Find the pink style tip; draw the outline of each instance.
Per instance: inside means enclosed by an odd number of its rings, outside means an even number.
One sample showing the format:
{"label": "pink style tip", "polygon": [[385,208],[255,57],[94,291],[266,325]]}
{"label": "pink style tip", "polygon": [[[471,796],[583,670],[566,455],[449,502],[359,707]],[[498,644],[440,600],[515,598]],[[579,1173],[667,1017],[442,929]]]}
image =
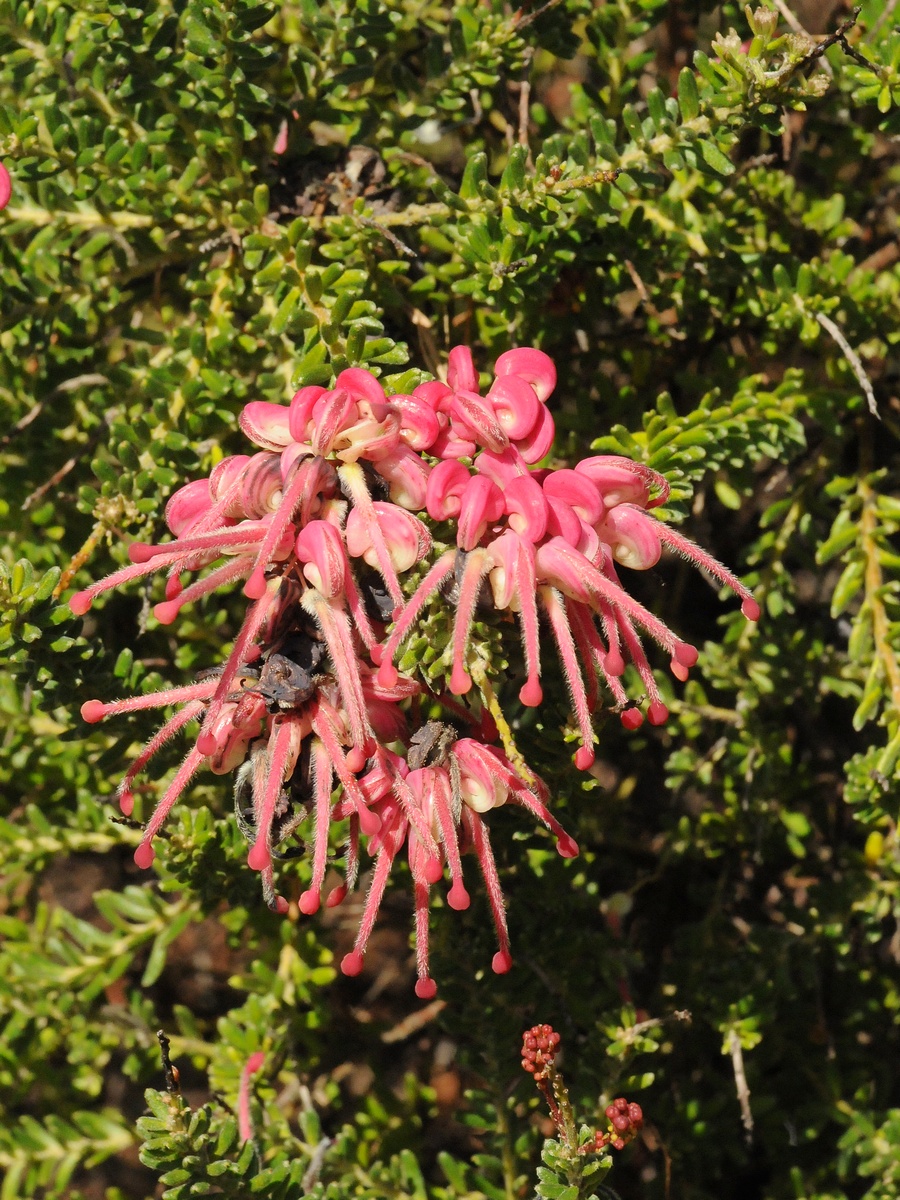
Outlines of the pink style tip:
{"label": "pink style tip", "polygon": [[575,753],[574,760],[576,768],[583,771],[588,771],[595,761],[595,755],[592,749],[586,746],[583,746]]}
{"label": "pink style tip", "polygon": [[[310,916],[316,913],[320,907],[320,895],[315,891],[310,889],[301,894],[298,901],[298,906],[301,912],[305,915]],[[329,895],[328,902],[330,906],[332,897]]]}
{"label": "pink style tip", "polygon": [[687,643],[679,642],[675,642],[673,657],[683,667],[690,668],[697,664],[699,653],[695,647]]}
{"label": "pink style tip", "polygon": [[563,832],[558,836],[557,845],[557,850],[560,857],[568,859],[578,857],[580,851],[578,845],[572,837]]}
{"label": "pink style tip", "polygon": [[99,700],[94,699],[85,702],[81,707],[81,717],[87,723],[97,723],[103,720],[107,713],[107,706]]}
{"label": "pink style tip", "polygon": [[647,713],[647,718],[650,724],[656,726],[664,724],[669,716],[669,711],[665,704],[660,701],[655,701],[649,705]]}
{"label": "pink style tip", "polygon": [[760,606],[754,598],[745,598],[742,603],[741,607],[741,611],[745,618],[753,622],[757,622],[760,618],[761,614]]}
{"label": "pink style tip", "polygon": [[265,870],[271,866],[271,856],[265,842],[264,837],[260,837],[249,852],[247,861],[251,869],[259,871]]}
{"label": "pink style tip", "polygon": [[162,625],[168,625],[173,623],[177,617],[180,611],[181,605],[177,599],[172,599],[156,604],[153,609],[154,615],[158,622]]}
{"label": "pink style tip", "polygon": [[451,888],[447,897],[449,906],[457,911],[464,911],[471,905],[470,897],[462,883],[458,881]]}
{"label": "pink style tip", "polygon": [[155,852],[150,842],[143,842],[136,850],[133,857],[137,866],[142,869],[148,869],[154,860],[155,856]]}
{"label": "pink style tip", "polygon": [[430,1000],[434,998],[437,992],[437,985],[433,979],[427,977],[418,980],[415,986],[415,994],[421,1000]]}
{"label": "pink style tip", "polygon": [[644,719],[642,714],[638,708],[632,708],[621,711],[620,720],[623,726],[630,731],[634,731],[642,726]]}
{"label": "pink style tip", "polygon": [[509,951],[497,951],[492,960],[492,971],[496,974],[505,974],[511,969],[513,960]]}
{"label": "pink style tip", "polygon": [[363,955],[357,951],[352,951],[344,956],[340,965],[340,969],[343,974],[350,977],[358,976],[363,970]]}
{"label": "pink style tip", "polygon": [[522,687],[519,693],[519,697],[522,704],[528,707],[536,707],[540,706],[543,700],[543,692],[541,686],[537,680],[528,680]]}
{"label": "pink style tip", "polygon": [[348,893],[348,889],[345,884],[341,884],[333,888],[326,899],[326,907],[331,908],[336,907],[344,901]]}
{"label": "pink style tip", "polygon": [[89,590],[84,590],[74,594],[69,601],[69,607],[74,616],[83,616],[89,611],[92,605],[92,597]]}

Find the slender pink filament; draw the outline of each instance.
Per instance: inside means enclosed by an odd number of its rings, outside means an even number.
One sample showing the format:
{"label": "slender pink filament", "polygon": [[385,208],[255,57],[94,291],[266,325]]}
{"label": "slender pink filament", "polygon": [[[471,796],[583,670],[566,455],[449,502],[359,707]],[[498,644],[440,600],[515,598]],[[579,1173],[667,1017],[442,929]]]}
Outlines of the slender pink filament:
{"label": "slender pink filament", "polygon": [[165,821],[170,811],[202,763],[205,756],[194,747],[189,752],[154,811],[150,820],[145,827],[141,841],[134,855],[134,860],[139,867],[147,869],[151,864],[154,857],[151,841]]}
{"label": "slender pink filament", "polygon": [[328,753],[321,740],[315,739],[311,752],[316,799],[313,868],[310,888],[299,897],[299,907],[305,914],[310,915],[318,910],[321,902],[321,895],[327,863],[328,840],[331,812],[332,767]]}
{"label": "slender pink filament", "polygon": [[273,726],[266,752],[267,772],[264,791],[260,797],[255,796],[257,838],[248,855],[248,865],[255,870],[262,870],[271,865],[271,829],[275,807],[283,785],[293,733],[291,719],[276,717],[273,721]]}
{"label": "slender pink filament", "polygon": [[424,604],[438,589],[453,568],[456,560],[456,550],[449,550],[444,552],[426,574],[413,595],[406,604],[389,637],[380,652],[381,665],[378,673],[380,682],[385,686],[390,687],[396,683],[397,673],[393,666],[393,659],[400,645],[415,623]]}
{"label": "slender pink filament", "polygon": [[189,703],[160,728],[152,738],[146,743],[138,757],[134,761],[121,782],[117,791],[120,809],[125,816],[131,816],[134,806],[134,798],[131,785],[147,764],[170,739],[202,711],[203,705],[201,701],[196,700]]}

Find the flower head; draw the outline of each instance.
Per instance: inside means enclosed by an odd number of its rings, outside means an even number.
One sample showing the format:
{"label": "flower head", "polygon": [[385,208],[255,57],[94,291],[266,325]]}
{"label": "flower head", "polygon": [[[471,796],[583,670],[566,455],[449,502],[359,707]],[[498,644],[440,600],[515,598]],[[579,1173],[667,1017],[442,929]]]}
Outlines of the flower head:
{"label": "flower head", "polygon": [[[144,827],[134,860],[144,868],[153,861],[155,836],[198,771],[236,772],[235,812],[268,905],[280,913],[289,907],[275,889],[274,869],[300,825],[312,825],[310,882],[296,901],[303,914],[340,903],[358,882],[362,862],[371,861],[371,877],[354,946],[341,963],[345,975],[359,974],[387,882],[398,856],[407,860],[414,892],[417,994],[426,999],[436,991],[429,964],[429,905],[434,889],[441,889],[451,910],[470,906],[465,861],[474,856],[488,896],[498,945],[491,967],[500,974],[513,964],[503,898],[489,835],[492,811],[507,804],[524,809],[551,833],[563,858],[577,855],[578,847],[549,810],[547,788],[530,772],[475,667],[475,621],[514,613],[520,629],[524,676],[517,699],[530,708],[542,704],[542,633],[555,643],[581,738],[575,764],[586,770],[594,761],[594,716],[607,692],[625,727],[635,729],[645,717],[621,680],[628,660],[638,673],[651,725],[668,716],[641,638],[663,647],[676,678],[685,679],[698,653],[623,588],[616,565],[646,570],[669,548],[739,594],[745,615],[756,620],[759,607],[736,576],[651,512],[669,495],[665,480],[647,467],[618,456],[593,456],[568,469],[539,467],[554,439],[553,419],[547,404],[557,380],[552,361],[540,349],[519,348],[500,355],[491,384],[483,390],[469,349],[451,351],[446,382],[422,383],[409,395],[388,395],[373,374],[356,366],[340,372],[332,388],[302,387],[287,406],[253,400],[242,411],[240,426],[257,450],[222,459],[207,476],[178,488],[165,509],[170,541],[131,544],[129,564],[72,596],[69,606],[79,616],[107,591],[162,571],[165,592],[152,611],[162,625],[222,587],[241,586],[248,607],[226,661],[188,685],[111,702],[87,700],[81,710],[86,722],[153,707],[172,711],[127,770],[117,794],[123,813],[133,812],[135,782],[166,744],[193,727],[197,734]],[[448,609],[444,673],[397,669],[400,650],[429,607]],[[336,823],[345,833],[345,881],[324,895],[329,846]],[[419,702],[428,704],[431,720],[419,717]]]}

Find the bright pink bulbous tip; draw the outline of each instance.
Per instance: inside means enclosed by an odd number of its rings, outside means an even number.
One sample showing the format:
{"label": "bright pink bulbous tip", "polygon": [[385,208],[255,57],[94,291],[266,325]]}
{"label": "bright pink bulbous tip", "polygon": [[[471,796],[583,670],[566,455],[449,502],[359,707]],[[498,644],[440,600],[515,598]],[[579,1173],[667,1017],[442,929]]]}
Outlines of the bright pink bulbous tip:
{"label": "bright pink bulbous tip", "polygon": [[199,752],[205,756],[210,756],[216,751],[217,745],[215,735],[209,732],[199,734],[196,745]]}
{"label": "bright pink bulbous tip", "polygon": [[430,1000],[434,998],[437,992],[437,985],[433,979],[427,977],[418,980],[415,986],[415,995],[421,1000]]}
{"label": "bright pink bulbous tip", "polygon": [[326,899],[326,907],[331,908],[335,907],[341,904],[348,894],[348,890],[346,885],[342,884],[333,888]]}
{"label": "bright pink bulbous tip", "polygon": [[161,602],[153,607],[154,615],[159,623],[163,625],[169,625],[175,620],[180,610],[180,604],[175,600]]}
{"label": "bright pink bulbous tip", "polygon": [[271,866],[271,856],[263,838],[259,838],[249,852],[247,861],[251,869],[261,871],[266,869]]}
{"label": "bright pink bulbous tip", "polygon": [[[318,892],[310,889],[301,894],[298,901],[298,906],[301,912],[305,915],[313,915],[319,910],[320,904],[320,897]],[[329,904],[332,898],[329,897]]]}
{"label": "bright pink bulbous tip", "polygon": [[367,836],[373,836],[379,832],[381,828],[381,821],[378,815],[367,808],[363,806],[358,811],[360,827],[363,834]]}
{"label": "bright pink bulbous tip", "polygon": [[346,759],[348,767],[354,773],[361,771],[365,765],[370,755],[374,750],[374,746],[370,744],[365,747],[353,747],[347,752]]}
{"label": "bright pink bulbous tip", "polygon": [[579,853],[579,849],[578,845],[572,837],[564,833],[559,836],[557,843],[557,850],[560,856],[564,858],[573,858],[577,857]]}
{"label": "bright pink bulbous tip", "polygon": [[448,903],[451,908],[458,911],[462,911],[468,908],[470,904],[470,897],[464,886],[458,882],[453,885],[448,894]]}
{"label": "bright pink bulbous tip", "polygon": [[673,659],[686,668],[691,668],[697,663],[699,656],[698,650],[693,646],[687,643],[679,642],[675,643]]}
{"label": "bright pink bulbous tip", "polygon": [[92,598],[87,590],[73,594],[69,601],[69,606],[74,616],[83,616],[91,608],[92,602]]}
{"label": "bright pink bulbous tip", "polygon": [[442,864],[439,858],[429,858],[426,862],[423,869],[423,874],[425,879],[428,884],[435,884],[443,877],[443,869]]}
{"label": "bright pink bulbous tip", "polygon": [[755,622],[759,620],[761,613],[760,605],[753,598],[747,598],[742,601],[741,611],[745,618],[751,621]]}
{"label": "bright pink bulbous tip", "polygon": [[668,719],[669,711],[665,704],[660,701],[655,701],[650,704],[647,713],[647,718],[650,724],[656,726],[662,725]]}
{"label": "bright pink bulbous tip", "polygon": [[134,854],[134,860],[137,866],[142,869],[146,869],[150,867],[155,857],[155,852],[150,842],[143,842],[136,850]]}
{"label": "bright pink bulbous tip", "polygon": [[134,797],[131,792],[125,791],[119,795],[119,804],[120,810],[124,816],[129,817],[132,815],[134,808]]}
{"label": "bright pink bulbous tip", "polygon": [[261,599],[266,590],[266,581],[265,576],[262,570],[255,570],[250,576],[245,584],[243,591],[244,595],[250,599],[257,600]]}
{"label": "bright pink bulbous tip", "polygon": [[512,963],[512,957],[509,951],[499,951],[493,956],[492,963],[492,969],[495,974],[505,974],[511,969]]}
{"label": "bright pink bulbous tip", "polygon": [[395,687],[399,678],[399,674],[393,664],[388,661],[383,661],[379,667],[376,677],[377,682],[379,686],[388,689]]}
{"label": "bright pink bulbous tip", "polygon": [[542,689],[540,683],[535,679],[527,681],[520,690],[519,694],[519,698],[522,704],[528,707],[537,707],[542,703],[543,697]]}
{"label": "bright pink bulbous tip", "polygon": [[616,677],[621,676],[625,670],[625,664],[624,659],[618,651],[609,651],[604,658],[604,668],[608,675]]}
{"label": "bright pink bulbous tip", "polygon": [[620,720],[623,726],[627,729],[633,731],[639,728],[643,723],[644,717],[638,708],[625,709],[620,715]]}
{"label": "bright pink bulbous tip", "polygon": [[450,678],[449,685],[451,693],[459,696],[467,694],[471,689],[472,685],[472,681],[465,669],[458,665],[453,668]]}
{"label": "bright pink bulbous tip", "polygon": [[134,564],[142,564],[147,562],[153,557],[155,548],[154,546],[146,543],[138,542],[133,542],[128,549],[128,554],[130,561]]}
{"label": "bright pink bulbous tip", "polygon": [[276,896],[274,910],[279,915],[286,915],[289,910],[289,904],[285,897],[280,896]]}
{"label": "bright pink bulbous tip", "polygon": [[341,962],[340,967],[342,973],[347,976],[357,976],[363,971],[363,957],[361,953],[357,951],[352,951],[344,956]]}
{"label": "bright pink bulbous tip", "polygon": [[106,705],[98,700],[94,699],[85,702],[81,707],[81,716],[84,721],[88,723],[96,723],[102,720],[106,714]]}
{"label": "bright pink bulbous tip", "polygon": [[595,760],[595,754],[591,748],[583,745],[576,753],[574,757],[575,766],[580,770],[586,771],[592,766]]}

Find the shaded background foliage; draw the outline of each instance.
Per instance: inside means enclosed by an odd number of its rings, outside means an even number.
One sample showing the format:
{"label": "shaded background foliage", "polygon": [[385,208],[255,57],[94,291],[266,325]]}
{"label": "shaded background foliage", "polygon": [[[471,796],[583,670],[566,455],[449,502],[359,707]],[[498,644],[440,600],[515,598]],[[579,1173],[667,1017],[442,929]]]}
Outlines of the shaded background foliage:
{"label": "shaded background foliage", "polygon": [[[0,156],[13,173],[13,200],[0,218],[0,395],[5,409],[0,703],[4,714],[0,992],[0,1197],[189,1195],[511,1197],[530,1195],[543,1126],[517,1057],[522,1028],[546,1020],[563,1033],[566,1077],[579,1112],[595,1124],[613,1094],[639,1099],[649,1120],[611,1176],[620,1196],[877,1198],[900,1195],[898,1055],[900,659],[898,615],[898,245],[900,45],[893,4],[869,0],[848,35],[815,55],[799,5],[752,16],[729,4],[571,0],[519,9],[496,0],[299,0],[0,2]],[[544,708],[519,713],[519,734],[583,850],[570,864],[505,810],[492,817],[517,962],[509,977],[486,977],[492,938],[484,900],[434,921],[439,1001],[423,1008],[412,998],[407,896],[394,889],[362,978],[337,979],[331,963],[352,941],[354,911],[280,921],[263,909],[223,782],[201,777],[148,875],[130,862],[137,832],[110,823],[110,800],[130,746],[150,732],[142,713],[90,732],[77,720],[79,702],[174,683],[219,660],[240,608],[224,598],[179,623],[177,639],[149,616],[152,585],[109,597],[81,622],[58,599],[123,562],[129,539],[156,535],[169,491],[242,447],[235,416],[249,398],[285,402],[293,388],[363,363],[399,390],[441,370],[449,348],[465,340],[484,369],[508,346],[538,344],[558,363],[556,463],[595,450],[633,455],[665,473],[674,487],[668,514],[754,584],[765,618],[753,629],[675,560],[628,582],[641,599],[703,649],[697,677],[683,688],[660,676],[673,716],[664,728],[628,734],[609,719],[592,777],[570,767],[565,687],[550,674]],[[253,1082],[256,1141],[238,1145],[233,1113],[242,1065],[258,1049],[267,1055]],[[142,1089],[163,1087],[155,1030],[164,1027],[183,1077],[184,1101]],[[849,19],[841,4],[811,14],[818,35]],[[296,897],[309,877],[302,859],[286,868],[283,891]],[[753,1130],[745,1129],[735,1081],[745,1071]]]}

